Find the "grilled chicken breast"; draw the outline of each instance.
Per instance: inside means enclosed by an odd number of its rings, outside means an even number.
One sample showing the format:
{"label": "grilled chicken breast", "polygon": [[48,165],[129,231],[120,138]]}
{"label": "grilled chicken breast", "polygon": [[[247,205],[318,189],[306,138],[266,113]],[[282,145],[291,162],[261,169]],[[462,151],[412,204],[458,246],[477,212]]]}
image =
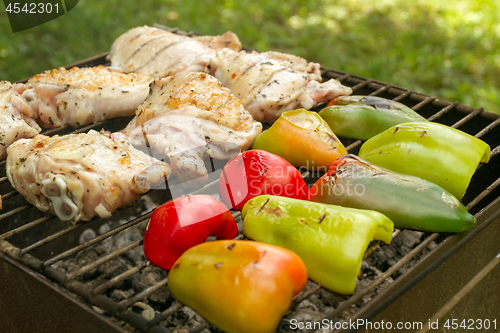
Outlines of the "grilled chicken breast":
{"label": "grilled chicken breast", "polygon": [[342,85],[339,81],[332,79],[326,82],[321,83],[320,64],[308,62],[304,59],[296,56],[275,52],[258,53],[254,51],[250,53],[243,51],[238,52],[228,49],[222,49],[217,52],[217,56],[212,63],[213,68],[218,68],[213,75],[237,97],[256,120],[267,122],[276,120],[282,112],[293,110],[299,108],[309,109],[321,102],[325,102],[342,95],[348,95],[352,94],[352,89]]}
{"label": "grilled chicken breast", "polygon": [[157,154],[166,156],[170,159],[174,174],[183,182],[190,182],[193,186],[205,181],[207,177],[207,171],[203,162],[203,157],[207,154],[216,159],[228,159],[242,151],[249,148],[258,134],[262,132],[262,124],[254,120],[237,99],[213,77],[205,73],[182,73],[162,79],[155,80],[151,85],[151,92],[146,101],[138,107],[135,117],[123,132],[128,135],[132,144],[139,146],[149,146]]}
{"label": "grilled chicken breast", "polygon": [[110,118],[134,115],[136,107],[144,101],[149,91],[149,85],[153,78],[145,74],[126,74],[100,66],[88,68],[79,68],[75,67],[69,70],[62,68],[46,71],[29,79],[22,94],[29,102],[43,126],[50,128],[68,124],[75,127]]}
{"label": "grilled chicken breast", "polygon": [[89,221],[95,216],[103,218],[109,217],[113,211],[120,207],[132,205],[146,192],[152,187],[163,182],[170,173],[169,165],[152,158],[131,146],[124,135],[120,133],[98,132],[92,130],[87,133],[48,137],[40,134],[31,139],[22,139],[9,147],[6,168],[7,177],[14,188],[32,204],[43,211],[55,214],[62,220]]}
{"label": "grilled chicken breast", "polygon": [[7,153],[7,149],[14,141],[24,138],[29,138],[38,134],[41,130],[41,129],[34,119],[35,113],[26,100],[16,91],[16,87],[9,82],[5,81],[0,81],[0,159],[6,158]]}
{"label": "grilled chicken breast", "polygon": [[237,36],[230,31],[220,36],[211,36],[189,37],[172,33],[162,29],[146,26],[131,29],[117,38],[112,45],[108,59],[112,62],[110,67],[127,73],[134,72],[150,74],[157,78],[161,78],[181,72],[208,72],[209,63],[218,49],[229,48],[237,51],[241,49],[241,44]]}

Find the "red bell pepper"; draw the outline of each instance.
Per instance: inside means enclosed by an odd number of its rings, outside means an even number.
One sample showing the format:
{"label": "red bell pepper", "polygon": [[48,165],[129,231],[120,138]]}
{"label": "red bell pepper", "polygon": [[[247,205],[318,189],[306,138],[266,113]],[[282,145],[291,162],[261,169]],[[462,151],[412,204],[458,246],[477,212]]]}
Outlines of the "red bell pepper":
{"label": "red bell pepper", "polygon": [[237,210],[241,210],[247,201],[257,196],[266,194],[289,197],[299,199],[304,199],[307,197],[308,187],[298,170],[285,159],[272,153],[262,150],[249,150],[235,157],[226,164],[222,171],[219,182],[219,190],[222,198],[227,205]]}
{"label": "red bell pepper", "polygon": [[203,242],[210,236],[214,236],[220,239],[231,239],[237,236],[238,232],[236,223],[231,213],[223,203],[208,195],[189,195],[177,198],[166,203],[156,209],[150,216],[144,236],[143,247],[145,255],[152,264],[166,270],[170,270],[175,261],[188,249]]}

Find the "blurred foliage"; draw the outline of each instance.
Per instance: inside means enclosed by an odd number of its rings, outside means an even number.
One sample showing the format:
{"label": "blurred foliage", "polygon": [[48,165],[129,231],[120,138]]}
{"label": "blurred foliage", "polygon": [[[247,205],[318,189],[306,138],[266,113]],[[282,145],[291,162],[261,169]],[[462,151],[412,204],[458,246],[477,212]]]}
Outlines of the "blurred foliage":
{"label": "blurred foliage", "polygon": [[350,0],[293,0],[280,2],[259,0],[198,0],[98,1],[80,0],[79,4],[66,15],[40,26],[15,34],[11,32],[6,13],[0,13],[0,79],[15,81],[35,74],[47,69],[65,65],[108,51],[114,39],[130,28],[141,25],[158,23],[202,34],[219,34],[229,30],[237,33],[244,45],[263,51],[274,50],[295,54],[328,67],[375,79],[475,107],[483,107],[488,111],[500,113],[500,23],[498,19],[500,4],[497,0],[463,0],[442,2],[433,0],[380,0],[376,1]]}

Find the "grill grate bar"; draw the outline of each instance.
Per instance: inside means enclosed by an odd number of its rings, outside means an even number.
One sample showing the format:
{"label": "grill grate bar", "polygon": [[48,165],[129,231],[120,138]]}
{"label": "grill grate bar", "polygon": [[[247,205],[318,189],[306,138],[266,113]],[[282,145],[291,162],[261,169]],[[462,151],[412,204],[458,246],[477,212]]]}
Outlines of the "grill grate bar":
{"label": "grill grate bar", "polygon": [[416,111],[422,107],[428,104],[436,99],[435,97],[428,96],[423,100],[411,108],[415,111]]}
{"label": "grill grate bar", "polygon": [[[436,239],[439,235],[439,233],[433,233],[423,241],[409,253],[390,268],[370,285],[370,286],[363,290],[358,293],[356,293],[351,297],[334,310],[328,313],[326,313],[323,319],[328,319],[330,320],[340,315],[344,311],[350,308],[354,304],[361,300],[368,292],[372,290],[383,282],[389,277],[397,272],[402,266],[408,262],[425,248],[430,243]],[[315,332],[314,330],[309,330],[308,333]]]}
{"label": "grill grate bar", "polygon": [[344,74],[336,78],[336,80],[341,81],[343,81],[351,77],[351,75],[347,73],[345,74]]}
{"label": "grill grate bar", "polygon": [[352,87],[351,87],[353,91],[354,93],[354,91],[364,87],[373,82],[373,80],[368,80],[361,82]]}
{"label": "grill grate bar", "polygon": [[63,125],[57,128],[50,129],[40,134],[44,135],[48,136],[63,130],[69,127],[68,125]]}
{"label": "grill grate bar", "polygon": [[24,205],[26,206],[22,206],[9,211],[5,213],[0,215],[0,221],[11,216],[26,210],[32,207],[31,205]]}
{"label": "grill grate bar", "polygon": [[118,312],[122,312],[137,302],[148,296],[168,283],[168,277],[151,286],[145,289],[141,292],[132,297],[127,300],[122,301],[118,303]]}
{"label": "grill grate bar", "polygon": [[100,258],[89,264],[84,266],[78,270],[71,273],[67,275],[68,280],[74,279],[74,278],[83,274],[93,269],[106,262],[119,256],[120,255],[125,253],[141,245],[143,241],[142,239],[129,245],[124,247],[117,251],[112,252]]}
{"label": "grill grate bar", "polygon": [[479,108],[470,113],[466,116],[449,127],[456,128],[458,128],[459,127],[471,119],[483,112],[484,110],[483,108]]}
{"label": "grill grate bar", "polygon": [[382,93],[390,89],[392,87],[388,85],[385,86],[383,86],[377,90],[369,94],[371,96],[377,96]]}
{"label": "grill grate bar", "polygon": [[7,199],[15,196],[19,194],[16,190],[12,191],[6,194],[1,196],[2,200],[6,200]]}
{"label": "grill grate bar", "polygon": [[28,223],[22,226],[15,229],[9,231],[1,235],[0,236],[0,240],[5,239],[29,229],[47,221],[55,217],[51,215],[47,215],[43,217],[34,221]]}
{"label": "grill grate bar", "polygon": [[77,224],[69,227],[58,232],[39,241],[29,246],[22,249],[20,253],[23,255],[33,250],[50,242],[82,226],[82,224]]}
{"label": "grill grate bar", "polygon": [[485,197],[493,191],[499,184],[500,186],[500,178],[498,178],[495,182],[490,185],[482,192],[467,205],[466,208],[468,210],[472,209],[473,207]]}
{"label": "grill grate bar", "polygon": [[500,124],[500,117],[498,118],[483,129],[478,133],[475,136],[476,138],[480,138],[486,134],[499,124]]}
{"label": "grill grate bar", "polygon": [[169,307],[154,318],[148,322],[148,326],[146,330],[147,332],[152,326],[156,325],[165,320],[171,315],[181,309],[184,305],[178,301],[176,299]]}
{"label": "grill grate bar", "polygon": [[490,155],[490,159],[494,157],[500,153],[500,145],[498,146],[492,150]]}
{"label": "grill grate bar", "polygon": [[9,179],[7,177],[1,177],[0,180],[0,184],[6,183],[5,182]]}
{"label": "grill grate bar", "polygon": [[347,148],[346,146],[346,149],[348,152],[353,149],[361,145],[362,143],[362,141],[360,140],[358,140],[348,146]]}
{"label": "grill grate bar", "polygon": [[310,289],[306,291],[301,293],[295,297],[292,301],[290,308],[287,313],[291,312],[296,306],[304,300],[308,298],[321,289],[323,287],[320,285],[315,283],[315,286]]}
{"label": "grill grate bar", "polygon": [[104,124],[104,121],[98,121],[100,122],[96,122],[83,127],[75,130],[76,131],[71,132],[71,134],[74,134],[87,132],[94,127],[99,126]]}
{"label": "grill grate bar", "polygon": [[459,105],[459,102],[455,101],[442,109],[430,117],[429,116],[428,121],[434,121],[442,116]]}
{"label": "grill grate bar", "polygon": [[148,261],[141,263],[135,267],[132,268],[124,272],[104,283],[98,286],[92,290],[92,295],[100,294],[104,292],[108,289],[125,280],[131,276],[139,272],[146,267],[150,265]]}
{"label": "grill grate bar", "polygon": [[202,331],[209,326],[208,325],[208,324],[205,320],[204,323],[200,324],[189,330],[189,333],[198,333]]}
{"label": "grill grate bar", "polygon": [[409,91],[406,91],[402,93],[398,96],[393,99],[393,100],[398,102],[409,96],[411,93],[411,91],[407,90]]}
{"label": "grill grate bar", "polygon": [[68,250],[48,260],[43,263],[44,266],[49,266],[56,262],[66,258],[90,246],[124,230],[143,221],[148,218],[152,214],[150,212],[140,217],[130,221],[99,236],[94,238],[91,240],[85,243]]}

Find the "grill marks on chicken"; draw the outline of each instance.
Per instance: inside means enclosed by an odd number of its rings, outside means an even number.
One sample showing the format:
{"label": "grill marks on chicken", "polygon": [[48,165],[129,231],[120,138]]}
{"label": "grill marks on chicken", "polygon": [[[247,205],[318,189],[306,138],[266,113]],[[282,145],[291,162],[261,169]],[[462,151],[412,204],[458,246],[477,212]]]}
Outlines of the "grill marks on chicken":
{"label": "grill marks on chicken", "polygon": [[150,74],[157,78],[161,78],[181,72],[208,72],[211,59],[215,56],[216,50],[223,48],[229,48],[237,51],[241,49],[241,44],[237,36],[230,31],[220,36],[211,36],[189,37],[172,33],[162,29],[146,26],[131,29],[120,36],[114,41],[108,59],[112,61],[111,67],[122,71],[126,73],[137,72]]}
{"label": "grill marks on chicken", "polygon": [[203,182],[208,178],[208,173],[204,165],[203,157],[207,155],[217,159],[228,159],[240,152],[249,148],[258,134],[262,132],[262,124],[254,120],[237,99],[213,77],[205,73],[182,73],[162,79],[155,80],[151,85],[151,91],[146,101],[138,107],[135,117],[123,132],[129,135],[130,141],[133,145],[142,146],[149,146],[156,154],[167,156],[171,161],[174,174],[184,183],[188,182],[194,186]]}
{"label": "grill marks on chicken", "polygon": [[33,119],[35,115],[33,110],[28,103],[16,90],[17,86],[13,86],[10,82],[4,81],[0,81],[0,159],[6,158],[7,153],[7,149],[14,141],[24,138],[29,138],[38,134],[42,130]]}
{"label": "grill marks on chicken", "polygon": [[34,76],[25,85],[25,89],[22,95],[27,99],[34,110],[41,124],[46,127],[50,128],[68,125],[75,127],[106,119],[133,115],[137,106],[145,100],[149,91],[149,85],[153,78],[145,74],[126,74],[100,66],[90,68],[79,68],[75,67],[69,70],[62,68],[50,70]]}
{"label": "grill marks on chicken", "polygon": [[227,49],[217,51],[217,56],[213,61],[213,67],[217,69],[213,75],[237,97],[256,120],[268,122],[276,120],[282,112],[302,108],[309,109],[318,103],[325,102],[342,95],[348,95],[352,94],[352,89],[343,85],[338,81],[333,79],[322,83],[320,64],[308,62],[304,59],[296,56],[275,52],[268,52],[262,53],[254,52],[248,53],[244,51],[237,52]]}
{"label": "grill marks on chicken", "polygon": [[22,139],[9,147],[6,165],[7,176],[12,186],[32,204],[43,211],[55,214],[62,220],[88,221],[97,216],[104,218],[109,217],[113,211],[120,207],[132,205],[149,189],[163,182],[170,175],[170,166],[166,163],[156,160],[131,146],[124,135],[120,133],[99,132],[92,130],[87,133],[48,137],[40,134],[31,139]]}

